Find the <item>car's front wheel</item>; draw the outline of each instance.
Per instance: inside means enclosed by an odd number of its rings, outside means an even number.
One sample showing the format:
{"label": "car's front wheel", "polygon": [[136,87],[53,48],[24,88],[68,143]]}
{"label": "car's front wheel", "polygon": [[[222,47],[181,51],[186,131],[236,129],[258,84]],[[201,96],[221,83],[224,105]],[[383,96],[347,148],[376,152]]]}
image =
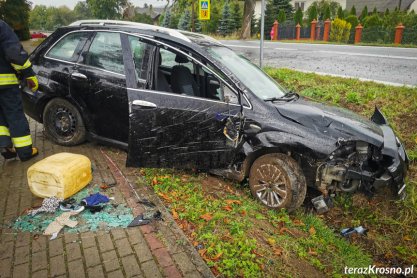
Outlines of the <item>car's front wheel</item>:
{"label": "car's front wheel", "polygon": [[250,170],[249,183],[252,195],[267,207],[274,209],[286,208],[287,210],[292,211],[301,206],[305,198],[307,186],[306,185],[306,181],[301,169],[295,160],[285,154],[275,153],[264,155],[256,159],[252,165]]}
{"label": "car's front wheel", "polygon": [[46,104],[43,114],[43,122],[46,133],[48,137],[58,144],[66,146],[73,146],[84,142],[86,138],[86,131],[83,120],[80,113],[76,107],[67,100],[60,98],[54,98]]}

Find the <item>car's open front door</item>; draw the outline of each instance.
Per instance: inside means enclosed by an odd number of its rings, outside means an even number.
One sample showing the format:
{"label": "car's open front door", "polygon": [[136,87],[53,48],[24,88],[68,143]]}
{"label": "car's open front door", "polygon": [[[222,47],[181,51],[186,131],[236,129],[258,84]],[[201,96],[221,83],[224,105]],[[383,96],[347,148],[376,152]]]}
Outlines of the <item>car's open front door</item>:
{"label": "car's open front door", "polygon": [[229,104],[219,101],[162,92],[146,90],[128,90],[129,102],[129,116],[130,122],[129,149],[127,161],[127,166],[157,168],[170,167],[186,169],[203,169],[224,168],[231,164],[233,160],[240,142],[241,134],[240,130],[242,125],[241,106]]}

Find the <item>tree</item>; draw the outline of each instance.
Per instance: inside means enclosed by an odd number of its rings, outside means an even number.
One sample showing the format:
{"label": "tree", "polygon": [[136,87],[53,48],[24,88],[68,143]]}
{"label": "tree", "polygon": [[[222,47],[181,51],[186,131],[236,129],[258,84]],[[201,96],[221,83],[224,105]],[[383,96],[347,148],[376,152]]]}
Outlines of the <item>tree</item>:
{"label": "tree", "polygon": [[368,10],[367,5],[365,5],[361,13],[360,18],[362,20],[364,20],[365,17],[368,16]]}
{"label": "tree", "polygon": [[378,12],[376,7],[375,6],[372,13],[374,14],[377,14]]}
{"label": "tree", "polygon": [[164,17],[162,23],[161,22],[162,27],[165,27],[169,28],[171,23],[171,10],[169,9],[165,12]]}
{"label": "tree", "polygon": [[257,20],[255,16],[255,12],[253,11],[251,18],[251,28],[250,32],[252,36],[255,34],[259,33],[260,32],[259,21],[260,20]]}
{"label": "tree", "polygon": [[26,40],[30,38],[29,29],[29,22],[30,2],[26,0],[6,0],[4,1],[0,1],[0,18],[10,25],[17,35],[21,40]]}
{"label": "tree", "polygon": [[300,24],[301,27],[303,24],[303,13],[300,7],[299,7],[296,12],[294,18],[295,25],[296,24]]}
{"label": "tree", "polygon": [[47,7],[44,5],[36,5],[30,13],[29,20],[29,25],[31,29],[44,30],[46,26],[48,18],[47,17]]}
{"label": "tree", "polygon": [[326,20],[331,18],[331,13],[330,8],[331,7],[327,6],[323,15],[323,20]]}
{"label": "tree", "polygon": [[47,17],[48,19],[46,23],[45,29],[48,30],[54,30],[59,27],[68,25],[74,21],[74,17],[73,13],[69,8],[65,6],[60,6],[62,7],[48,7],[47,10]]}
{"label": "tree", "polygon": [[209,33],[213,33],[217,32],[219,21],[221,14],[218,6],[217,3],[215,5],[212,1],[213,5],[211,7],[211,11],[210,20],[208,21],[204,21],[202,25],[202,29],[206,32]]}
{"label": "tree", "polygon": [[222,13],[222,17],[220,20],[220,24],[218,30],[219,34],[223,36],[230,35],[233,31],[233,27],[234,27],[233,23],[233,19],[231,15],[230,5],[229,2],[226,2],[223,7]]}
{"label": "tree", "polygon": [[247,39],[251,37],[251,35],[252,19],[256,1],[254,0],[245,0],[244,5],[243,21],[242,22],[241,34],[240,38],[243,39]]}
{"label": "tree", "polygon": [[241,27],[242,23],[242,13],[241,8],[238,2],[234,2],[232,6],[232,10],[233,26],[233,31],[236,31]]}
{"label": "tree", "polygon": [[386,16],[388,16],[390,12],[388,8],[387,8],[384,14]]}
{"label": "tree", "polygon": [[137,22],[149,24],[153,24],[153,20],[152,19],[148,14],[144,13],[139,13],[135,14],[135,15],[132,20],[135,22]]}
{"label": "tree", "polygon": [[265,25],[264,34],[266,38],[270,38],[270,31],[273,25],[274,21],[278,19],[279,11],[282,10],[286,16],[285,20],[286,18],[293,20],[293,14],[292,16],[293,9],[292,4],[291,6],[290,0],[269,0],[266,5],[265,14]]}
{"label": "tree", "polygon": [[[307,14],[309,14],[311,9],[315,9],[317,10],[317,14],[316,19],[325,20],[328,18],[331,18],[336,17],[337,11],[340,6],[341,5],[337,2],[329,0],[321,0],[319,1],[314,1],[307,10]],[[327,15],[328,17],[325,16]]]}
{"label": "tree", "polygon": [[344,13],[343,10],[341,6],[339,6],[337,13],[337,17],[341,19],[344,19],[345,15],[344,17]]}
{"label": "tree", "polygon": [[79,1],[75,6],[73,12],[74,16],[76,20],[89,19],[93,17],[91,10],[89,6],[86,1]]}
{"label": "tree", "polygon": [[191,26],[191,15],[190,10],[187,9],[182,15],[179,20],[177,28],[181,30],[191,31],[190,30]]}
{"label": "tree", "polygon": [[124,8],[127,4],[129,0],[87,0],[88,7],[89,7],[91,11],[93,16],[98,19],[120,19],[122,16],[122,12]]}
{"label": "tree", "polygon": [[313,5],[309,7],[308,12],[308,25],[310,26],[312,21],[318,19],[318,15],[317,6],[315,5]]}
{"label": "tree", "polygon": [[280,9],[278,14],[278,18],[277,19],[279,23],[284,23],[286,20],[286,15],[284,10]]}
{"label": "tree", "polygon": [[356,15],[354,16],[358,15],[356,13],[356,9],[354,5],[353,5],[350,12],[351,15]]}
{"label": "tree", "polygon": [[[194,32],[201,33],[202,31],[202,23],[198,18],[198,14],[196,11],[194,14]],[[191,28],[191,25],[190,26]]]}

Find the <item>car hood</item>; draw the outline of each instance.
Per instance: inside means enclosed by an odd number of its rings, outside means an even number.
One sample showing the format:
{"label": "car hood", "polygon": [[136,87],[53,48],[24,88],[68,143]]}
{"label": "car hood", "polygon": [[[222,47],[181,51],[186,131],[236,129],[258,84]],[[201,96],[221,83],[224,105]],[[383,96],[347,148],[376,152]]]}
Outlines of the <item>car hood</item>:
{"label": "car hood", "polygon": [[349,110],[316,102],[300,97],[298,100],[284,103],[278,102],[274,103],[279,113],[285,118],[312,130],[312,134],[317,133],[330,137],[336,140],[340,138],[347,140],[359,140],[367,142],[376,146],[381,147],[384,141],[383,137],[383,133],[380,127],[373,122]]}

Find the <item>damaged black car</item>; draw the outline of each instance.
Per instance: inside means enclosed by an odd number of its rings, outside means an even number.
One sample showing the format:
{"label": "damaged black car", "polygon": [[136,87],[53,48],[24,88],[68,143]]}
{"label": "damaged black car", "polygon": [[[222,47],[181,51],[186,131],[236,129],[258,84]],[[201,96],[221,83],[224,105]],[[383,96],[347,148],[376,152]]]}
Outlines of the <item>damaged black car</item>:
{"label": "damaged black car", "polygon": [[248,180],[252,195],[269,208],[284,208],[292,210],[300,206],[305,200],[307,185],[317,189],[325,196],[337,191],[352,192],[361,189],[371,192],[382,186],[393,186],[399,195],[404,193],[408,159],[403,145],[390,127],[382,113],[377,109],[370,120],[344,109],[317,103],[285,89],[256,66],[212,38],[203,35],[130,22],[93,20],[76,22],[67,27],[60,28],[45,40],[31,55],[33,67],[39,78],[39,92],[34,93],[24,89],[23,96],[25,110],[28,115],[43,124],[48,137],[59,144],[70,146],[91,140],[118,146],[128,150],[127,165],[135,167],[168,167],[209,171],[239,181]]}

